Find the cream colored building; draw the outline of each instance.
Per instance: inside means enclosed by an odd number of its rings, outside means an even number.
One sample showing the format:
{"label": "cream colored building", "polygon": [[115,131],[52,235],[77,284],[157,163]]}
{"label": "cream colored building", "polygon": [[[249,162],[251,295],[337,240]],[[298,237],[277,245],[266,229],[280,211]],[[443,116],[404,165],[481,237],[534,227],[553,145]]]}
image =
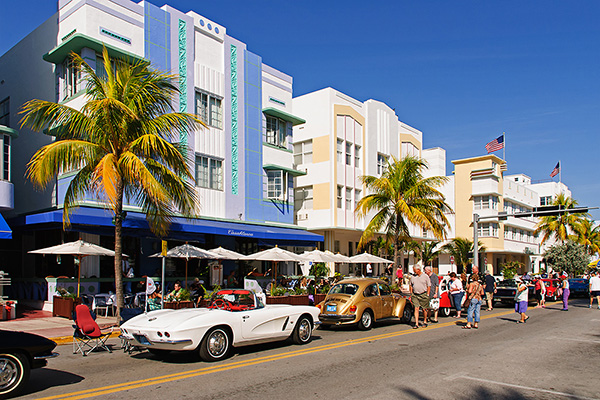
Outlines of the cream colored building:
{"label": "cream colored building", "polygon": [[[361,102],[331,88],[326,88],[293,99],[294,113],[305,120],[305,124],[294,127],[294,161],[296,170],[306,171],[306,175],[296,177],[295,211],[297,224],[324,236],[324,249],[350,256],[356,254],[359,240],[370,218],[364,220],[356,218],[354,211],[357,203],[366,193],[359,177],[365,175],[380,175],[391,156],[398,158],[408,155],[421,156],[422,144],[422,132],[400,121],[392,108],[381,102],[372,99]],[[413,230],[412,234],[416,237],[423,236],[421,231]],[[342,266],[340,272],[347,274],[346,267]]]}

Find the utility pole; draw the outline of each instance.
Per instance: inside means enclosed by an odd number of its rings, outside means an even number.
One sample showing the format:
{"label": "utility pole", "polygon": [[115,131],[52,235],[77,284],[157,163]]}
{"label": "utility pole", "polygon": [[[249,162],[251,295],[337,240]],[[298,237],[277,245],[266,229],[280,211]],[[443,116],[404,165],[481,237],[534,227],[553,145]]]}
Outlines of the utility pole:
{"label": "utility pole", "polygon": [[473,215],[473,230],[474,228],[473,235],[473,266],[478,267],[479,267],[478,258],[478,230],[479,216],[476,212]]}

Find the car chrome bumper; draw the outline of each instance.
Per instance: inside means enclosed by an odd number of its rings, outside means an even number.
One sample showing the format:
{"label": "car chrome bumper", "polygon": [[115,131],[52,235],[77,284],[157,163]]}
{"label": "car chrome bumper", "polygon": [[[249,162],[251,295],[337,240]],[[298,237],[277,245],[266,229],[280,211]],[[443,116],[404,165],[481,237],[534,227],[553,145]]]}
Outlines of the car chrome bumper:
{"label": "car chrome bumper", "polygon": [[357,317],[355,314],[320,314],[319,316],[319,320],[323,323],[345,323],[355,321]]}
{"label": "car chrome bumper", "polygon": [[194,343],[191,339],[177,339],[179,340],[171,339],[159,339],[153,340],[149,339],[146,335],[137,334],[129,335],[130,334],[124,335],[123,334],[118,337],[143,346],[162,345],[185,345]]}

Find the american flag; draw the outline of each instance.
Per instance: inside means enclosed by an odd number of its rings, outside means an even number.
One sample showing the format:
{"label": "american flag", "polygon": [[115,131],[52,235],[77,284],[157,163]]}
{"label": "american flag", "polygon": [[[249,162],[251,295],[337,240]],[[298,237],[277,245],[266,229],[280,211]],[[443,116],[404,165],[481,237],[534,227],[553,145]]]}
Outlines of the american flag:
{"label": "american flag", "polygon": [[552,171],[550,175],[550,177],[555,177],[558,173],[559,175],[560,169],[560,162],[558,162],[555,167]]}
{"label": "american flag", "polygon": [[504,147],[504,135],[499,136],[499,137],[488,143],[487,143],[485,147],[489,155],[489,153],[505,148]]}

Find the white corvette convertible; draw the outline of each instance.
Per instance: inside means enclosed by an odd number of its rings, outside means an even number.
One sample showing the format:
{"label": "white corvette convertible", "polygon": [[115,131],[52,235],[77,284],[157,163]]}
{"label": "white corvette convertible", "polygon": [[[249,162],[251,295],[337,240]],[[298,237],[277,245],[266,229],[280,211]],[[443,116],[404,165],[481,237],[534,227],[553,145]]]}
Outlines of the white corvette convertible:
{"label": "white corvette convertible", "polygon": [[171,310],[158,310],[139,315],[121,325],[122,339],[128,341],[130,345],[145,348],[153,354],[161,356],[170,351],[198,351],[201,358],[206,361],[217,361],[225,358],[233,346],[241,346],[281,340],[291,338],[297,344],[305,344],[310,342],[314,326],[319,323],[319,308],[310,306],[274,305],[264,305],[260,299],[253,291],[244,289],[224,289],[216,293],[209,308],[202,308]]}

